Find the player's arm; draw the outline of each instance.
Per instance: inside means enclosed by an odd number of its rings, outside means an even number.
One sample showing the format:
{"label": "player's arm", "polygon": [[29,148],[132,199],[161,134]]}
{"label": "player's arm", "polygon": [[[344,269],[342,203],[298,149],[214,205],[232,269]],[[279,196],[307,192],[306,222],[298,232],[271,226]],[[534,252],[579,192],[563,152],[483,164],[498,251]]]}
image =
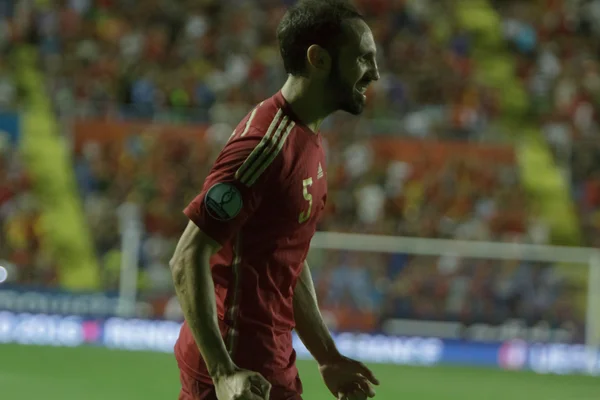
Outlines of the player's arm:
{"label": "player's arm", "polygon": [[220,154],[205,182],[202,190],[183,211],[190,221],[177,246],[171,265],[176,290],[186,320],[214,383],[218,398],[268,399],[270,384],[260,374],[239,369],[229,355],[219,328],[215,291],[210,259],[221,247],[229,243],[242,229],[248,219],[256,212],[269,185],[272,172],[281,170],[279,153],[280,149],[267,139],[255,134],[251,128],[244,137],[232,137]]}
{"label": "player's arm", "polygon": [[380,384],[372,372],[362,363],[343,356],[338,350],[328,329],[325,324],[319,309],[315,290],[309,266],[305,260],[303,269],[295,287],[294,298],[294,310],[297,334],[318,363],[320,367],[321,374],[327,387],[333,395],[340,399],[363,399],[376,396],[371,384]]}
{"label": "player's arm", "polygon": [[220,249],[220,245],[200,230],[193,222],[189,222],[177,245],[175,252],[170,263],[175,289],[188,325],[206,363],[209,372],[212,377],[228,375],[234,372],[235,366],[228,353],[220,332],[218,323],[214,284],[209,263],[210,257]]}
{"label": "player's arm", "polygon": [[293,299],[296,330],[300,338],[309,351],[320,365],[324,365],[334,360],[338,359],[341,355],[337,348],[320,312],[310,269],[306,260],[296,285]]}
{"label": "player's arm", "polygon": [[194,222],[190,222],[179,241],[170,264],[177,294],[188,325],[199,348],[209,373],[213,380],[217,394],[220,399],[233,399],[264,400],[269,398],[270,386],[269,382],[259,374],[254,372],[241,370],[234,364],[228,353],[219,329],[214,285],[209,262],[211,256],[219,250],[221,246],[202,231]]}

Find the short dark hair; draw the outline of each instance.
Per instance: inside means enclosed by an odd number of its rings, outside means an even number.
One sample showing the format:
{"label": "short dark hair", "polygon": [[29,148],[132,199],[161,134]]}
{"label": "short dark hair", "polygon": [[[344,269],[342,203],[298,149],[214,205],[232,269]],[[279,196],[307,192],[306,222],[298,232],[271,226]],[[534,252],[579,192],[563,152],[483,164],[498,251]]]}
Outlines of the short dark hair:
{"label": "short dark hair", "polygon": [[286,12],[277,29],[277,37],[284,66],[287,73],[293,75],[301,75],[306,72],[306,52],[311,45],[318,45],[331,52],[335,52],[344,33],[344,22],[350,19],[365,19],[348,0],[300,0]]}

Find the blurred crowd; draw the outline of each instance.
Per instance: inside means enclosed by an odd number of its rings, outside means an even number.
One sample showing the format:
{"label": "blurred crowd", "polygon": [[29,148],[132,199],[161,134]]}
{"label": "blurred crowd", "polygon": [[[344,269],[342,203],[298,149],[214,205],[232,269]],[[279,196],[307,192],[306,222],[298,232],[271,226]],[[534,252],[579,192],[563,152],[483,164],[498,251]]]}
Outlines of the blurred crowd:
{"label": "blurred crowd", "polygon": [[13,68],[7,60],[4,53],[1,49],[1,43],[0,46],[0,110],[14,110],[18,108],[20,102],[19,101],[18,90],[13,78]]}
{"label": "blurred crowd", "polygon": [[15,113],[23,104],[23,99],[15,78],[15,66],[10,56],[11,43],[7,34],[4,10],[6,3],[0,3],[0,265],[7,270],[7,275],[2,274],[2,279],[11,282],[17,282],[35,285],[57,285],[57,270],[50,250],[45,246],[39,227],[41,212],[41,205],[34,193],[32,180],[28,173],[19,147]]}
{"label": "blurred crowd", "polygon": [[358,139],[350,140],[334,131],[325,133],[325,137],[331,148],[328,158],[329,209],[324,218],[322,229],[345,232],[360,232],[418,237],[443,238],[464,240],[511,241],[544,244],[549,241],[549,230],[544,221],[528,203],[526,194],[522,188],[516,159],[496,160],[479,153],[480,148],[474,144],[470,151],[462,152],[457,149],[455,154],[445,157],[438,153],[436,145],[428,146],[428,142],[400,141],[399,147],[412,147],[412,154],[382,154],[376,143]]}
{"label": "blurred crowd", "polygon": [[[168,260],[187,221],[180,211],[199,191],[213,159],[236,124],[254,104],[277,91],[285,79],[274,35],[276,24],[290,1],[274,0],[235,1],[201,1],[65,0],[61,1],[16,1],[13,20],[0,20],[0,43],[34,42],[38,47],[50,97],[58,115],[65,118],[151,121],[172,124],[201,124],[209,127],[204,142],[192,147],[186,140],[149,133],[130,136],[125,142],[88,142],[74,155],[75,170],[106,288],[117,288],[122,257],[121,234],[125,226],[134,229],[141,220],[140,279],[141,294],[177,314],[170,300],[173,295]],[[518,166],[513,162],[496,164],[475,156],[458,156],[441,162],[428,154],[426,141],[422,146],[422,158],[408,160],[380,157],[368,140],[371,136],[397,134],[417,140],[480,140],[499,134],[497,93],[475,78],[470,37],[452,17],[451,3],[423,0],[363,0],[357,2],[374,28],[382,79],[370,89],[368,106],[360,120],[338,114],[324,123],[328,152],[329,205],[320,229],[437,238],[548,243],[548,227],[530,206],[519,182]],[[565,284],[552,266],[517,262],[489,262],[448,257],[431,258],[333,253],[314,268],[324,306],[369,314],[374,319],[396,316],[442,319],[449,318],[499,319],[508,317],[568,319],[573,314]]]}
{"label": "blurred crowd", "polygon": [[528,2],[518,1],[497,1],[497,6],[503,18],[503,32],[518,61],[518,76],[529,93],[531,101],[531,111],[556,156],[557,160],[571,179],[573,196],[578,207],[586,244],[596,247],[600,245],[600,130],[598,109],[600,104],[600,0],[545,0]]}
{"label": "blurred crowd", "polygon": [[[63,0],[59,1],[19,1],[24,6],[16,8],[19,24],[5,22],[3,29],[13,40],[34,41],[39,47],[53,102],[61,114],[161,120],[182,120],[200,122],[223,122],[235,125],[250,107],[278,90],[285,78],[274,33],[278,22],[291,1],[273,0],[234,1],[230,0],[184,0],[175,2],[164,0]],[[483,135],[498,113],[496,94],[475,78],[470,57],[471,45],[469,37],[451,17],[451,5],[429,0],[376,1],[362,0],[357,2],[373,28],[378,48],[382,78],[369,95],[373,100],[364,114],[365,119],[375,121],[372,129],[386,131],[392,126],[411,135],[464,139]],[[24,4],[35,4],[32,13],[17,12],[27,8]]]}
{"label": "blurred crowd", "polygon": [[512,319],[521,319],[531,326],[539,321],[546,321],[550,327],[570,329],[570,325],[575,327],[574,334],[578,329],[572,303],[573,287],[563,280],[550,264],[525,262],[517,260],[486,260],[447,255],[440,257],[401,255],[388,256],[375,253],[351,252],[329,252],[326,256],[327,264],[315,274],[316,286],[323,310],[330,318],[330,323],[338,329],[347,330],[380,330],[389,320],[461,321],[465,323],[483,323],[493,326]]}
{"label": "blurred crowd", "polygon": [[15,282],[39,286],[54,286],[58,284],[57,277],[57,266],[54,261],[51,250],[44,245],[44,241],[40,229],[41,206],[33,190],[33,183],[28,174],[18,150],[9,139],[0,133],[0,265],[7,270],[7,274],[3,278],[10,282]]}

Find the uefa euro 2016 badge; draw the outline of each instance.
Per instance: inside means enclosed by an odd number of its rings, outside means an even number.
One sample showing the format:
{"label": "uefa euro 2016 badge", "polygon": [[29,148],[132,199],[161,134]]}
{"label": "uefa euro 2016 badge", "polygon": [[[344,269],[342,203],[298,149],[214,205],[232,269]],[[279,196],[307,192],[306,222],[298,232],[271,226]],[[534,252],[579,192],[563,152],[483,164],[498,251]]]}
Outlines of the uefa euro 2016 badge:
{"label": "uefa euro 2016 badge", "polygon": [[207,191],[205,198],[205,207],[209,214],[215,219],[223,221],[231,220],[237,216],[241,210],[243,203],[242,197],[238,189],[234,185],[227,183],[216,183]]}

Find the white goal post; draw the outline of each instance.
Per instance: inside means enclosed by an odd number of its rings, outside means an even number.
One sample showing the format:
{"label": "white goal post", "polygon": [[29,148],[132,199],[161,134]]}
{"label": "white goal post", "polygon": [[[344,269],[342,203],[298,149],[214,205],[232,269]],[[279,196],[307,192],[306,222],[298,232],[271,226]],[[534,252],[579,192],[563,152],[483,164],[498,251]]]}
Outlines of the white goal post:
{"label": "white goal post", "polygon": [[444,239],[432,239],[348,233],[317,232],[312,241],[311,248],[316,249],[356,251],[438,256],[449,255],[487,259],[517,259],[525,261],[531,261],[555,263],[579,263],[588,267],[586,318],[586,344],[590,346],[600,346],[600,249],[573,247],[537,245],[510,243],[448,240]]}

